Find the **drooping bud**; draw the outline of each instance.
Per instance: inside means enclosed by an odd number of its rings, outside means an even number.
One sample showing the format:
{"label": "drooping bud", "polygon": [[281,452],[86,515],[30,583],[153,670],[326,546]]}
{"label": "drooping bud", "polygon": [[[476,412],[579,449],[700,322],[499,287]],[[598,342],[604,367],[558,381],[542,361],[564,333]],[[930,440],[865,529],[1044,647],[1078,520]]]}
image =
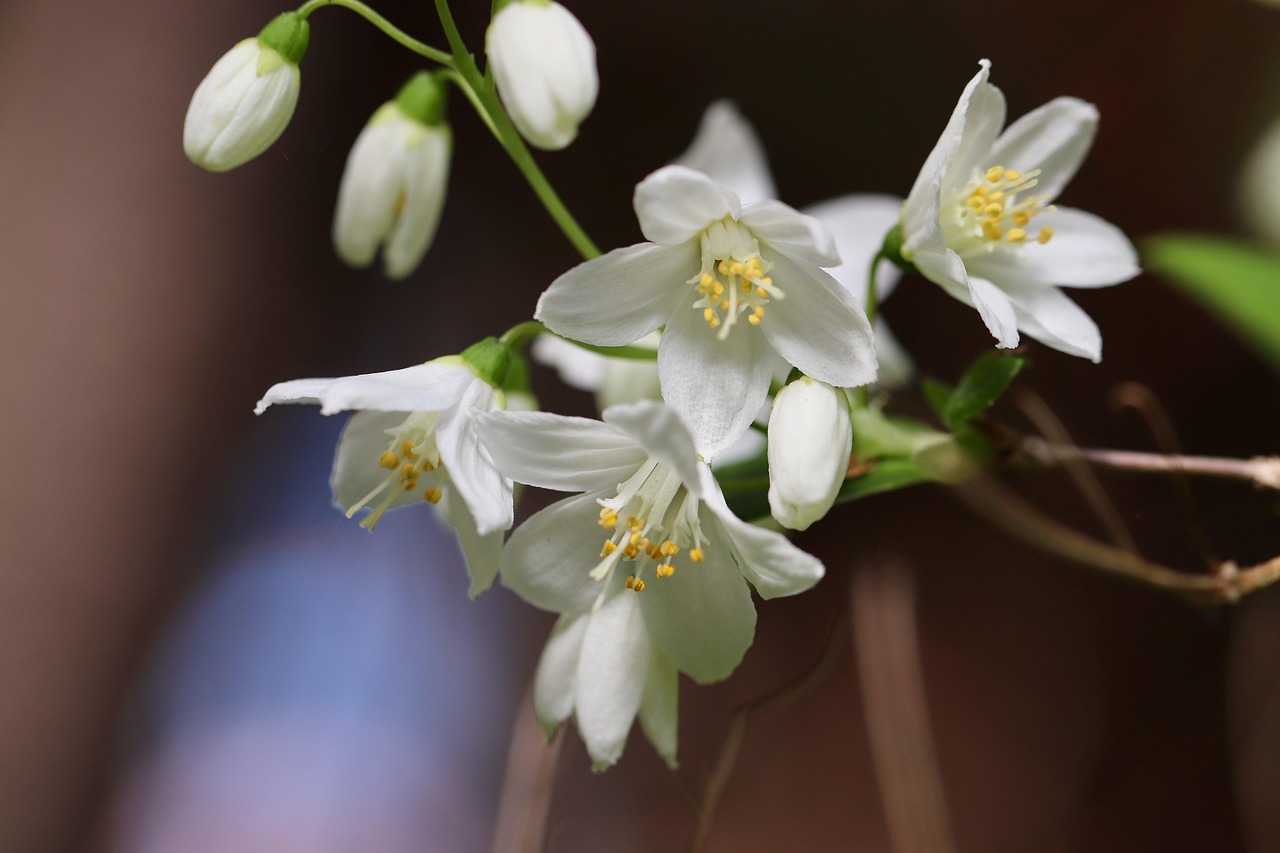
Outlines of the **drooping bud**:
{"label": "drooping bud", "polygon": [[476,375],[495,388],[501,388],[505,381],[512,356],[510,346],[494,337],[487,337],[482,340],[464,349],[460,356]]}
{"label": "drooping bud", "polygon": [[549,0],[511,0],[498,9],[487,31],[486,50],[500,97],[520,133],[534,146],[550,150],[565,148],[576,137],[578,126],[594,106],[598,88],[594,43],[580,22],[564,7]]}
{"label": "drooping bud", "polygon": [[370,265],[381,246],[385,274],[394,279],[405,278],[417,268],[435,236],[446,193],[453,137],[446,119],[446,86],[429,72],[420,72],[407,82],[394,100],[383,105],[371,118],[358,137],[348,157],[339,192],[332,234],[337,252],[345,263],[358,267]]}
{"label": "drooping bud", "polygon": [[292,117],[300,90],[300,63],[309,42],[309,23],[294,12],[286,12],[273,19],[257,37],[243,40],[221,57],[195,91],[187,112],[184,127],[184,147],[188,157],[199,166],[214,172],[226,171],[245,163],[262,153],[280,136]]}
{"label": "drooping bud", "polygon": [[776,398],[768,429],[769,501],[772,514],[785,527],[803,531],[830,510],[847,471],[852,447],[852,431],[847,399],[842,391],[822,382],[803,376],[784,387]]}

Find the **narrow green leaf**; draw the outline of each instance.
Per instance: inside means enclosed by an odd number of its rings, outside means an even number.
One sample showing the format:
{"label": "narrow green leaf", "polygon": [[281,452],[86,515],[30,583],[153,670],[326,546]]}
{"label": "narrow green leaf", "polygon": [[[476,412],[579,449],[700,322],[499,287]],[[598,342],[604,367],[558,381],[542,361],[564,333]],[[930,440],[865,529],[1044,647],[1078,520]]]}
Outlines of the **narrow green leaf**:
{"label": "narrow green leaf", "polygon": [[921,391],[927,403],[938,417],[942,418],[954,392],[952,386],[932,378],[926,377],[921,384]]}
{"label": "narrow green leaf", "polygon": [[1027,361],[1022,357],[991,351],[979,357],[969,368],[961,379],[942,413],[943,421],[954,430],[991,407],[1004,392]]}
{"label": "narrow green leaf", "polygon": [[880,460],[871,470],[866,473],[845,481],[840,488],[836,501],[841,503],[876,494],[892,491],[926,481],[930,479],[913,460],[901,458]]}
{"label": "narrow green leaf", "polygon": [[1146,268],[1161,275],[1201,302],[1280,373],[1280,253],[1244,241],[1187,233],[1162,235],[1144,242],[1143,260]]}

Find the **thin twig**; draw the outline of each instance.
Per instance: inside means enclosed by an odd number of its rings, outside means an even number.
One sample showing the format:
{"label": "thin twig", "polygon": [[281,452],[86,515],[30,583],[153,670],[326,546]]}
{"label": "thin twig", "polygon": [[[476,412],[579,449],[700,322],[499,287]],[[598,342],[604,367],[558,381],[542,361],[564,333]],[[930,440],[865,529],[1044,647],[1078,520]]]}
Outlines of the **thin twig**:
{"label": "thin twig", "polygon": [[1098,467],[1142,473],[1180,474],[1246,480],[1261,488],[1280,489],[1280,456],[1258,457],[1247,459],[1152,453],[1109,449],[1085,448],[1053,443],[1034,437],[1025,437],[1019,443],[1017,449],[1020,458],[1042,466],[1061,465],[1072,459],[1085,460]]}
{"label": "thin twig", "polygon": [[708,837],[717,806],[734,768],[746,731],[750,716],[755,712],[782,707],[803,697],[830,675],[844,646],[839,640],[843,633],[841,626],[846,612],[842,606],[835,615],[830,626],[819,658],[802,673],[777,689],[737,706],[732,713],[722,748],[710,775],[700,803],[696,810],[694,830],[687,847],[688,853],[695,853],[702,849]]}
{"label": "thin twig", "polygon": [[1231,561],[1220,563],[1213,574],[1196,574],[1175,570],[1093,539],[1070,528],[1040,512],[1009,490],[988,478],[977,478],[952,488],[953,492],[974,511],[1016,538],[1041,549],[1095,568],[1177,594],[1194,603],[1213,606],[1237,602],[1242,597],[1280,581],[1280,557],[1243,569]]}
{"label": "thin twig", "polygon": [[[1114,544],[1126,551],[1138,553],[1138,546],[1092,468],[1080,456],[1062,458],[1062,464],[1084,498],[1108,532]],[[1018,395],[1018,406],[1042,434],[1059,446],[1075,447],[1075,443],[1062,423],[1042,398],[1032,392],[1025,390]]]}
{"label": "thin twig", "polygon": [[940,770],[932,738],[926,690],[918,647],[913,584],[910,567],[899,559],[885,559],[861,568],[850,585],[853,645],[863,694],[867,730],[893,848],[900,853],[948,853],[955,849]]}
{"label": "thin twig", "polygon": [[557,736],[549,745],[535,718],[530,687],[521,703],[512,731],[505,776],[501,792],[493,846],[494,853],[539,853],[544,849],[547,832],[547,823],[555,773],[565,737]]}

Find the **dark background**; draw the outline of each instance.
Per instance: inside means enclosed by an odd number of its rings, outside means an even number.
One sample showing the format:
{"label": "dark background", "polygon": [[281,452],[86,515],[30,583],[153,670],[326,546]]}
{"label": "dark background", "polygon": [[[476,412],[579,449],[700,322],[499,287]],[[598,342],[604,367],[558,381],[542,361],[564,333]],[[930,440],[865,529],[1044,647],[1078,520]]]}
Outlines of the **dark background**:
{"label": "dark background", "polygon": [[[0,5],[0,473],[0,850],[47,851],[117,848],[115,793],[130,764],[138,690],[171,624],[206,575],[214,518],[241,499],[247,459],[264,483],[279,475],[271,457],[245,455],[259,429],[251,404],[276,380],[386,370],[454,351],[529,317],[539,291],[577,259],[460,97],[451,110],[457,143],[449,199],[435,246],[416,275],[401,284],[342,267],[327,244],[332,204],[348,147],[367,117],[417,66],[411,57],[345,10],[317,11],[298,112],[282,139],[260,159],[227,175],[206,175],[183,157],[179,131],[190,92],[219,55],[279,11],[259,3],[48,2]],[[729,683],[682,689],[681,765],[696,785],[718,749],[732,707],[793,677],[817,657],[852,578],[890,553],[913,567],[935,746],[960,851],[1278,850],[1280,593],[1265,592],[1232,609],[1208,613],[1009,542],[933,486],[843,507],[797,543],[826,560],[830,574],[814,594],[762,606],[756,645]],[[1171,228],[1241,233],[1234,214],[1237,171],[1252,141],[1280,111],[1280,10],[1240,0],[1030,2],[998,8],[955,0],[870,3],[659,2],[573,4],[599,48],[601,99],[570,150],[540,157],[552,181],[603,249],[639,239],[628,199],[636,181],[683,150],[710,100],[732,96],[761,132],[784,200],[799,206],[854,191],[905,194],[979,58],[988,57],[1014,117],[1061,93],[1097,102],[1103,119],[1095,151],[1062,200],[1114,221],[1136,240]],[[1142,420],[1109,404],[1118,382],[1144,383],[1169,411],[1187,451],[1236,457],[1277,452],[1277,379],[1215,323],[1162,282],[1146,276],[1114,289],[1075,293],[1103,330],[1106,357],[1099,367],[1033,345],[1034,369],[1019,382],[1042,395],[1080,444],[1153,449]],[[846,653],[829,678],[795,706],[753,717],[712,834],[711,850],[891,849],[868,745],[856,668]],[[692,828],[692,814],[638,733],[620,767],[597,777],[571,733],[550,810],[551,850],[676,850]],[[949,379],[991,342],[975,314],[913,278],[884,306],[887,318],[925,372]],[[483,819],[497,810],[502,748],[550,619],[527,608],[481,602],[473,607],[483,629],[505,638],[506,701],[469,711],[496,744],[488,793],[464,803]],[[1197,510],[1219,555],[1251,564],[1280,553],[1276,495],[1222,484],[1197,488]],[[1189,571],[1202,568],[1167,482],[1111,475],[1104,480],[1148,556]],[[1096,534],[1083,502],[1060,471],[1015,480],[1036,503]],[[431,44],[444,44],[427,3],[387,2],[378,9]],[[586,415],[590,401],[536,374],[545,407]],[[458,4],[455,14],[472,49],[480,48],[488,3]],[[333,840],[264,849],[371,849]],[[459,583],[437,591],[469,607]],[[1015,406],[1003,404],[1001,415],[1025,427]]]}

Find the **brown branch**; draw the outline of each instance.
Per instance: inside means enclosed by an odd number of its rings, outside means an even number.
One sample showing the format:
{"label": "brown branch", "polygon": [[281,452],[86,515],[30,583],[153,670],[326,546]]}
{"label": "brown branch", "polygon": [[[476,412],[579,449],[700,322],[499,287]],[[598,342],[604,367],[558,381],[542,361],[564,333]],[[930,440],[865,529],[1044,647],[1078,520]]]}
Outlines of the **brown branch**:
{"label": "brown branch", "polygon": [[1082,460],[1103,468],[1144,473],[1181,474],[1245,480],[1261,488],[1280,489],[1280,456],[1256,457],[1245,459],[1153,453],[1107,449],[1081,448],[1068,445],[1051,443],[1037,437],[1025,437],[1017,443],[1017,458],[1045,467],[1062,465],[1074,460]]}
{"label": "brown branch", "polygon": [[1011,491],[988,478],[978,478],[952,488],[953,492],[971,509],[1014,537],[1036,547],[1094,568],[1177,594],[1194,603],[1216,606],[1235,602],[1245,595],[1264,588],[1280,580],[1280,557],[1243,569],[1231,561],[1220,563],[1213,574],[1194,574],[1169,568],[1089,537],[1040,512]]}
{"label": "brown branch", "polygon": [[520,705],[513,727],[496,823],[493,847],[494,853],[541,853],[545,846],[548,815],[556,770],[565,737],[557,736],[549,745],[533,713],[532,689],[530,688]]}
{"label": "brown branch", "polygon": [[845,644],[838,641],[843,634],[841,627],[846,612],[842,606],[832,620],[821,654],[813,664],[793,679],[780,687],[736,707],[732,713],[722,748],[710,775],[695,817],[695,826],[687,848],[688,853],[697,853],[706,843],[717,806],[732,773],[745,735],[750,716],[755,712],[782,707],[803,697],[826,678],[834,667]]}

